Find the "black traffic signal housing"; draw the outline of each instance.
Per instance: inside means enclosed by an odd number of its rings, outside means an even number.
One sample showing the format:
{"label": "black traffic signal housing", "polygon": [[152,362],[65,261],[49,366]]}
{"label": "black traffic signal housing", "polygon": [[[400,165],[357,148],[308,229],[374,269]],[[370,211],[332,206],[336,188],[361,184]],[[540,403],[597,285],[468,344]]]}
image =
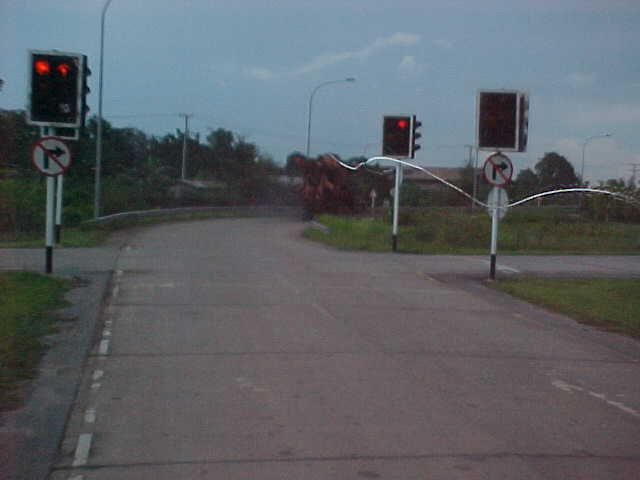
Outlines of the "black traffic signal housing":
{"label": "black traffic signal housing", "polygon": [[80,123],[80,127],[83,128],[85,127],[86,117],[90,109],[87,103],[86,97],[91,91],[88,85],[88,78],[92,73],[88,65],[88,59],[86,55],[82,55],[82,78],[80,94],[81,116]]}
{"label": "black traffic signal housing", "polygon": [[29,54],[29,77],[30,85],[27,111],[28,115],[27,119],[28,123],[42,126],[57,127],[78,128],[82,122],[83,74],[84,56],[80,54],[66,53],[55,51],[41,51],[31,50]]}
{"label": "black traffic signal housing", "polygon": [[526,150],[528,119],[528,95],[523,92],[512,90],[487,90],[477,92],[477,145],[480,150],[497,151],[518,151],[522,152]]}
{"label": "black traffic signal housing", "polygon": [[418,121],[415,115],[413,115],[412,118],[411,128],[412,132],[411,143],[411,147],[410,158],[415,158],[415,152],[421,148],[421,146],[415,142],[423,136],[416,130],[421,127],[422,123]]}
{"label": "black traffic signal housing", "polygon": [[383,119],[382,155],[397,158],[413,158],[414,145],[413,142],[415,116],[405,115],[385,115]]}
{"label": "black traffic signal housing", "polygon": [[519,101],[519,116],[518,147],[518,152],[525,152],[527,147],[528,137],[529,109],[529,95],[524,92],[520,94]]}

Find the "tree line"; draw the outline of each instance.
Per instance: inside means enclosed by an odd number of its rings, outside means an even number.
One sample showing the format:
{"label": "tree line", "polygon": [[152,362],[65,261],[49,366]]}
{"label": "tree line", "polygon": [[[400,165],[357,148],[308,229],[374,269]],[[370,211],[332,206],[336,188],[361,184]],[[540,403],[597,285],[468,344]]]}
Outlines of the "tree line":
{"label": "tree line", "polygon": [[[213,129],[202,141],[198,134],[187,138],[188,159],[185,178],[215,183],[218,188],[200,189],[183,189],[179,195],[174,188],[181,176],[183,143],[186,134],[181,130],[161,136],[151,136],[136,128],[117,128],[103,119],[102,194],[104,215],[129,210],[194,205],[213,205],[280,204],[292,201],[290,188],[285,188],[277,180],[285,171],[254,144],[224,128]],[[44,178],[31,165],[31,148],[40,136],[38,128],[27,124],[25,112],[21,110],[0,110],[0,232],[9,230],[20,231],[41,230],[43,223],[44,195]],[[93,217],[93,212],[97,119],[92,117],[78,140],[69,142],[72,153],[72,164],[65,174],[65,224],[74,224]]]}

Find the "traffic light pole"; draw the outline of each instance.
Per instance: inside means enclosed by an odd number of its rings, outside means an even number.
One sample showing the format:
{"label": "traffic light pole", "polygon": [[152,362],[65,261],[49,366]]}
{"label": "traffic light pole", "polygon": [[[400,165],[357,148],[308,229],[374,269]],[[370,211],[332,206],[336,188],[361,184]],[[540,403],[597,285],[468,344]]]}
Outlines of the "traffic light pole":
{"label": "traffic light pole", "polygon": [[46,202],[46,215],[45,238],[45,270],[47,274],[52,273],[53,261],[54,230],[55,216],[55,193],[56,181],[54,177],[48,175],[47,179]]}
{"label": "traffic light pole", "polygon": [[397,250],[398,219],[399,212],[400,200],[400,192],[402,168],[400,164],[396,164],[395,169],[395,176],[394,199],[393,217],[392,238],[392,249],[395,253]]}

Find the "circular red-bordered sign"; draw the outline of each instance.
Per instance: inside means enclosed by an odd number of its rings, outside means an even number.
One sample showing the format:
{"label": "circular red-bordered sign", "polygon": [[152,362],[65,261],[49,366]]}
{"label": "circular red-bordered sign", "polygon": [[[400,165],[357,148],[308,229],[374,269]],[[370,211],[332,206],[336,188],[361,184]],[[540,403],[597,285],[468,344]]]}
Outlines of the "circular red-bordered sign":
{"label": "circular red-bordered sign", "polygon": [[484,176],[488,183],[500,187],[507,185],[511,180],[513,173],[513,166],[511,160],[505,155],[498,152],[489,156],[485,162],[483,169]]}
{"label": "circular red-bordered sign", "polygon": [[32,162],[35,168],[41,173],[47,176],[56,176],[64,173],[69,167],[71,163],[71,152],[67,143],[56,137],[43,137],[36,142],[32,149]]}

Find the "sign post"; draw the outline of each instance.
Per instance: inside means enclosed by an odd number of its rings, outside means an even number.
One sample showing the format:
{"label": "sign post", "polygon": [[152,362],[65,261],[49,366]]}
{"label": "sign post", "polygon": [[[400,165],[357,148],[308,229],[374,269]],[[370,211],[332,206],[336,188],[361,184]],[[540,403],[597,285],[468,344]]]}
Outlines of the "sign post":
{"label": "sign post", "polygon": [[[32,149],[32,161],[34,166],[39,172],[47,177],[46,213],[45,236],[45,270],[48,274],[52,273],[53,261],[53,247],[56,240],[56,203],[58,212],[58,226],[61,220],[62,200],[62,177],[57,183],[55,176],[61,176],[67,170],[71,162],[71,154],[68,145],[57,137],[43,137],[35,143]],[[58,195],[56,200],[56,182],[58,186]],[[58,228],[58,241],[59,239],[59,226]]]}
{"label": "sign post", "polygon": [[55,243],[60,245],[61,239],[62,211],[63,207],[63,183],[64,175],[63,174],[56,176],[56,198],[55,217],[56,215],[55,224]]}
{"label": "sign post", "polygon": [[372,188],[369,195],[370,196],[371,204],[371,212],[373,218],[375,215],[375,202],[377,197],[377,193],[375,189],[376,188]]}
{"label": "sign post", "polygon": [[487,202],[492,221],[491,228],[490,262],[490,280],[495,280],[498,235],[499,221],[506,213],[508,202],[508,197],[506,191],[500,187],[494,187],[490,192]]}
{"label": "sign post", "polygon": [[46,205],[46,217],[45,240],[45,270],[47,274],[52,273],[53,259],[54,231],[54,225],[55,221],[54,217],[55,213],[55,190],[56,182],[53,176],[47,176]]}

